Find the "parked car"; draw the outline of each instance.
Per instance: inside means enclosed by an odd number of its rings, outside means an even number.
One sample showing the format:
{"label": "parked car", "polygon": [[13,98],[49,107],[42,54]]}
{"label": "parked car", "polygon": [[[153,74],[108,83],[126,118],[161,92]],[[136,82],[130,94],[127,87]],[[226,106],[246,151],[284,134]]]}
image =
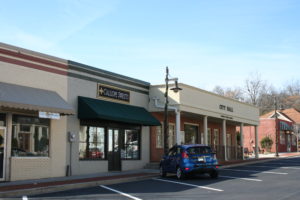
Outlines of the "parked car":
{"label": "parked car", "polygon": [[103,158],[103,154],[104,156],[103,152],[101,152],[99,148],[90,148],[89,151],[89,158],[95,159],[99,158]]}
{"label": "parked car", "polygon": [[169,173],[176,173],[177,179],[182,179],[190,175],[200,174],[207,173],[209,174],[211,178],[217,178],[219,173],[218,170],[218,162],[215,154],[209,146],[198,144],[192,144],[190,145],[178,145],[173,147],[169,150],[169,154],[164,156],[160,163],[160,176],[165,177]]}

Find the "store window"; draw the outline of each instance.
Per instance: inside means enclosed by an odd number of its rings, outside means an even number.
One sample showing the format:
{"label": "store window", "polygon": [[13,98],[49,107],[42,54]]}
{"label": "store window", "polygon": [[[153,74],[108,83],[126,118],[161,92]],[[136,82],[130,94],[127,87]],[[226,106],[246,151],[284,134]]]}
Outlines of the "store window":
{"label": "store window", "polygon": [[[156,148],[163,148],[164,142],[164,127],[162,126],[156,126]],[[169,124],[169,133],[168,142],[169,148],[173,147],[174,146],[176,142],[175,125],[173,124]]]}
{"label": "store window", "polygon": [[219,145],[219,129],[214,129],[214,146]]}
{"label": "store window", "polygon": [[292,145],[296,146],[297,144],[297,139],[295,135],[290,136],[292,137]]}
{"label": "store window", "polygon": [[101,159],[105,159],[105,129],[102,127],[80,126],[79,141],[79,159],[83,160],[86,159],[96,160]]}
{"label": "store window", "polygon": [[285,140],[285,136],[284,131],[280,131],[280,144],[285,144],[286,143]]}
{"label": "store window", "polygon": [[13,115],[12,134],[11,152],[12,156],[17,157],[32,156],[45,157],[49,157],[49,145],[50,123],[50,119],[43,119],[36,117],[16,115]]}
{"label": "store window", "polygon": [[185,143],[188,144],[193,144],[197,143],[198,127],[198,126],[186,124],[184,125],[185,137]]}
{"label": "store window", "polygon": [[176,141],[175,129],[175,125],[173,124],[169,124],[169,133],[168,142],[169,148],[173,147],[175,145]]}
{"label": "store window", "polygon": [[209,127],[207,130],[207,139],[208,145],[211,145],[211,130]]}
{"label": "store window", "polygon": [[6,115],[2,113],[0,113],[0,126],[6,126]]}
{"label": "store window", "polygon": [[163,148],[163,126],[156,126],[156,148]]}
{"label": "store window", "polygon": [[125,130],[124,133],[123,142],[124,140],[124,145],[122,145],[121,152],[121,158],[126,160],[131,159],[135,160],[140,159],[140,135],[138,130]]}

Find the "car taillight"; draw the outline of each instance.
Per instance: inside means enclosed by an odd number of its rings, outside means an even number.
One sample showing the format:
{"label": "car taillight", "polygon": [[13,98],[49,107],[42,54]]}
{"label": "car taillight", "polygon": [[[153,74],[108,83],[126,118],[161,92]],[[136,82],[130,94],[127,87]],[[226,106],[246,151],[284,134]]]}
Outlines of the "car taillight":
{"label": "car taillight", "polygon": [[182,152],[181,156],[183,157],[181,158],[185,158],[188,159],[189,158],[188,154],[186,152]]}

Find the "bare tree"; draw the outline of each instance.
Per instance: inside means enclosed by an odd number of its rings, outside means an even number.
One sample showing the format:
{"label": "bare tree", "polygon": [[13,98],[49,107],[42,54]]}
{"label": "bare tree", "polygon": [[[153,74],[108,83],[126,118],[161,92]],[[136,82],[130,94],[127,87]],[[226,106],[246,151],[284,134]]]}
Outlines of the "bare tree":
{"label": "bare tree", "polygon": [[293,96],[299,96],[300,94],[300,80],[293,80],[289,82],[286,86],[285,91],[288,95]]}
{"label": "bare tree", "polygon": [[249,76],[245,81],[245,93],[248,97],[249,95],[249,103],[253,104],[254,105],[258,105],[258,101],[261,94],[266,91],[267,84],[266,83],[261,77],[259,73],[257,72],[253,73],[252,72]]}
{"label": "bare tree", "polygon": [[219,95],[225,96],[225,92],[223,88],[222,87],[217,85],[217,87],[216,85],[212,91],[213,92]]}
{"label": "bare tree", "polygon": [[243,93],[241,89],[237,87],[235,88],[223,88],[220,86],[215,86],[215,88],[213,90],[214,93],[227,97],[231,98],[236,100],[243,101]]}

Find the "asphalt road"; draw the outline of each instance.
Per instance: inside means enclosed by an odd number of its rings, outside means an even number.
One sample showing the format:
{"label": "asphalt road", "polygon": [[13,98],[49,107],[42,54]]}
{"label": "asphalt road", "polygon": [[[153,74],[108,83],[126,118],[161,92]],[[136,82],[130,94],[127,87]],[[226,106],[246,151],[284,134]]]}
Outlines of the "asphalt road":
{"label": "asphalt road", "polygon": [[280,159],[267,162],[254,164],[231,168],[221,169],[219,179],[211,179],[207,176],[201,176],[181,181],[178,181],[174,175],[169,175],[165,178],[153,178],[148,180],[108,185],[101,185],[97,187],[86,188],[53,193],[30,197],[23,197],[23,199],[112,199],[114,200],[119,199],[135,200],[148,199],[202,199],[233,200],[253,200],[257,199],[262,200],[282,200],[291,199],[293,200],[300,199],[300,157]]}

